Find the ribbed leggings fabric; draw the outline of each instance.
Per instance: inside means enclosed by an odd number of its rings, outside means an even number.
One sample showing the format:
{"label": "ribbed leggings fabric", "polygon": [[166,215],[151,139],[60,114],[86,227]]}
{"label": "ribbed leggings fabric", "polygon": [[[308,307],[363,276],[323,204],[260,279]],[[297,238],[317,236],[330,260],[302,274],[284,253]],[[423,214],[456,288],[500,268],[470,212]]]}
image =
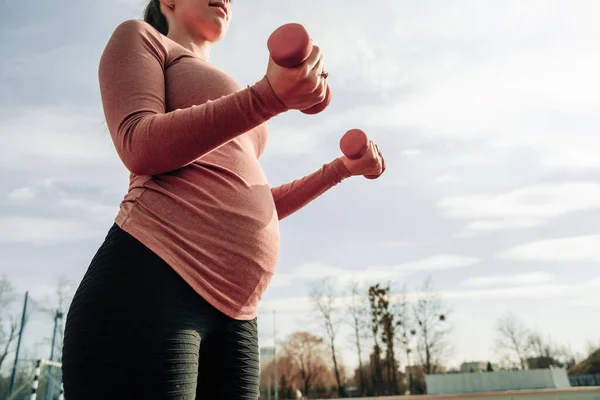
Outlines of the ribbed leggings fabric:
{"label": "ribbed leggings fabric", "polygon": [[259,396],[259,356],[257,326],[257,320],[240,321],[229,318],[209,304],[195,292],[161,259],[131,235],[114,225],[92,261],[77,290],[67,316],[62,357],[65,400],[139,400],[247,399],[256,400]]}

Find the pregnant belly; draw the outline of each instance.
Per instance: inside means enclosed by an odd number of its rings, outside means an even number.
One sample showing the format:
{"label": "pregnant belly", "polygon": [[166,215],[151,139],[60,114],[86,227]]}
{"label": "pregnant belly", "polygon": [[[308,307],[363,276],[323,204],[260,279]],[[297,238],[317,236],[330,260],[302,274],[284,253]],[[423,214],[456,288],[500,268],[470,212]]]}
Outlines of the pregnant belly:
{"label": "pregnant belly", "polygon": [[[239,261],[245,258],[247,263],[260,263],[265,270],[273,271],[279,249],[279,227],[277,214],[270,187],[266,182],[252,185],[238,178],[214,173],[205,169],[187,169],[185,176],[180,175],[161,176],[145,183],[144,194],[136,201],[157,219],[163,220],[163,224],[170,225],[184,238],[189,240],[188,245],[201,248],[205,246],[212,249],[213,254],[204,254],[215,262],[221,259],[223,263],[232,256]],[[189,176],[191,172],[202,173],[203,176]]]}

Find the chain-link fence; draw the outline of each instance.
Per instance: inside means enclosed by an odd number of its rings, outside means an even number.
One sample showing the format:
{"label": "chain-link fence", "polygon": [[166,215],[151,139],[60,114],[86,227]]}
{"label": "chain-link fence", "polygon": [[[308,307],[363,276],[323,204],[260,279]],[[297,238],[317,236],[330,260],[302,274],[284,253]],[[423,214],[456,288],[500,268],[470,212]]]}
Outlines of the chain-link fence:
{"label": "chain-link fence", "polygon": [[[2,310],[8,314],[19,317],[13,319],[18,322],[16,334],[10,341],[6,333],[10,328],[8,319],[0,317],[0,321],[3,334],[1,345],[6,349],[0,372],[0,400],[32,400],[32,387],[36,373],[36,369],[39,360],[51,360],[51,362],[42,362],[38,370],[37,383],[37,400],[59,400],[62,386],[62,372],[60,366],[64,328],[63,319],[63,313],[49,306],[50,302],[39,300],[27,293],[24,297],[16,296],[19,301],[15,301],[10,310]],[[15,358],[18,349],[18,358],[15,365]]]}

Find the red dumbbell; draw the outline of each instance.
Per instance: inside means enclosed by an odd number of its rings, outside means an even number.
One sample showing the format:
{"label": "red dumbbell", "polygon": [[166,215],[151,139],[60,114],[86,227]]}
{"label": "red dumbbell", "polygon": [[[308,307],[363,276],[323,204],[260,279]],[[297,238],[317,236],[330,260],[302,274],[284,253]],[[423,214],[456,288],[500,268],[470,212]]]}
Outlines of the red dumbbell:
{"label": "red dumbbell", "polygon": [[[274,62],[278,65],[285,68],[292,68],[301,64],[308,58],[312,51],[312,41],[307,31],[302,25],[295,23],[291,23],[280,26],[270,36],[267,42],[267,47]],[[316,114],[324,110],[330,104],[332,95],[328,84],[325,99],[320,103],[301,111],[306,114]]]}
{"label": "red dumbbell", "polygon": [[[369,144],[369,140],[365,132],[359,129],[352,129],[347,131],[340,140],[340,149],[345,156],[351,159],[357,159],[363,156],[367,152]],[[365,178],[370,179],[375,179],[382,175],[386,167],[384,158],[381,156],[382,168],[381,173],[374,175],[365,175]]]}

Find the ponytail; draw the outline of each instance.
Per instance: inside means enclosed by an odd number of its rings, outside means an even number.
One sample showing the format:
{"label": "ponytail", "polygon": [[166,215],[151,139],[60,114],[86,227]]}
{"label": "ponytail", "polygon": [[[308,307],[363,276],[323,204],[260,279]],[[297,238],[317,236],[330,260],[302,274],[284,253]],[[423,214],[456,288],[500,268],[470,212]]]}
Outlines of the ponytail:
{"label": "ponytail", "polygon": [[165,17],[160,10],[160,0],[150,0],[145,10],[144,15],[144,21],[148,23],[152,26],[162,34],[167,35],[169,29],[167,21]]}

